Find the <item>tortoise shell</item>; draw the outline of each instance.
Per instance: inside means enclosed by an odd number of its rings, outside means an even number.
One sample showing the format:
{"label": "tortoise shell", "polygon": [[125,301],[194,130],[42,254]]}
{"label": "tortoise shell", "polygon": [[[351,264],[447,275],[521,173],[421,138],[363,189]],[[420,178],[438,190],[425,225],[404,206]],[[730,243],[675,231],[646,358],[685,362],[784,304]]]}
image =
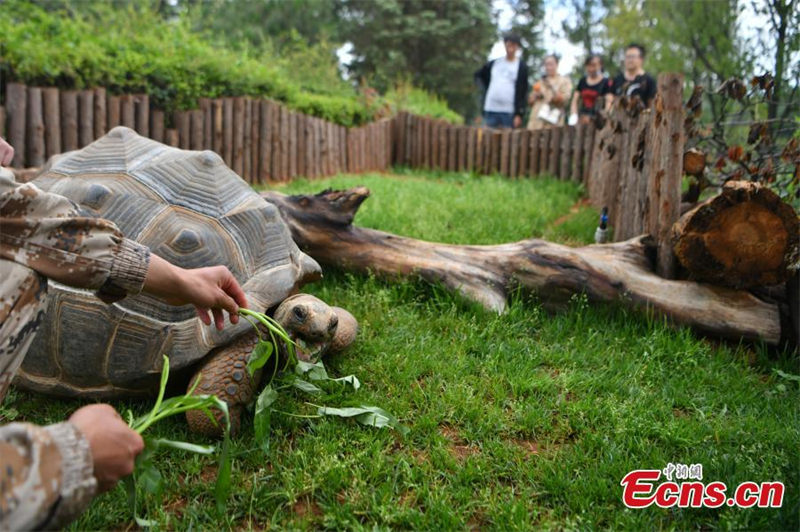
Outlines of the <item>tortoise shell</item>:
{"label": "tortoise shell", "polygon": [[[52,159],[43,173],[33,181],[39,188],[71,198],[85,214],[112,220],[126,236],[148,246],[153,253],[185,269],[222,264],[227,266],[245,290],[252,309],[268,310],[297,290],[300,285],[321,275],[319,264],[298,249],[276,207],[266,202],[213,152],[179,150],[140,136],[128,128],[118,127],[85,148]],[[160,374],[162,353],[167,354],[175,371],[186,368],[204,357],[213,348],[227,343],[251,327],[245,319],[235,326],[228,323],[222,332],[202,324],[191,305],[172,307],[149,295],[140,294],[111,305],[104,304],[89,291],[75,289],[50,281],[45,319],[18,373],[17,382],[24,387],[53,394],[109,397],[147,392]]]}

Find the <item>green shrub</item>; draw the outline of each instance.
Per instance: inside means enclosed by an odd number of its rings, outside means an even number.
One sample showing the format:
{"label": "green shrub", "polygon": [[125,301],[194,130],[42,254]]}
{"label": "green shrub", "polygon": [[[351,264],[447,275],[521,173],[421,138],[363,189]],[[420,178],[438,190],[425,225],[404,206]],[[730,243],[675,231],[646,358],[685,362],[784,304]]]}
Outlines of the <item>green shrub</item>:
{"label": "green shrub", "polygon": [[[113,94],[147,92],[155,105],[167,111],[196,108],[198,98],[243,95],[271,98],[283,102],[291,108],[347,126],[357,125],[372,120],[383,106],[373,104],[338,75],[334,44],[323,42],[310,47],[296,36],[280,55],[268,47],[260,51],[231,49],[209,35],[203,35],[192,31],[187,21],[179,18],[167,21],[146,3],[114,4],[102,2],[81,4],[79,12],[67,7],[46,9],[24,0],[6,0],[0,10],[0,74],[7,80],[14,80],[36,85],[81,88],[104,86]],[[439,99],[409,88],[407,103],[423,110],[425,98],[429,99],[439,116],[447,112],[459,119]]]}

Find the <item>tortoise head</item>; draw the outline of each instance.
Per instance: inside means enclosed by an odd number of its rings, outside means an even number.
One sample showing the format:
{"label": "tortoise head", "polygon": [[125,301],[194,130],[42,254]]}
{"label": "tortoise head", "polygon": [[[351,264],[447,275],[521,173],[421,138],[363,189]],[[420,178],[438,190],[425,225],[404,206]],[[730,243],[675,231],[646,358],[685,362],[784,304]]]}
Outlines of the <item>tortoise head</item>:
{"label": "tortoise head", "polygon": [[326,353],[340,351],[344,349],[354,341],[357,331],[358,325],[354,317],[346,310],[336,307],[331,307],[316,297],[306,294],[298,294],[288,298],[282,302],[275,312],[274,317],[284,328],[297,344],[298,357],[307,361],[317,360]]}

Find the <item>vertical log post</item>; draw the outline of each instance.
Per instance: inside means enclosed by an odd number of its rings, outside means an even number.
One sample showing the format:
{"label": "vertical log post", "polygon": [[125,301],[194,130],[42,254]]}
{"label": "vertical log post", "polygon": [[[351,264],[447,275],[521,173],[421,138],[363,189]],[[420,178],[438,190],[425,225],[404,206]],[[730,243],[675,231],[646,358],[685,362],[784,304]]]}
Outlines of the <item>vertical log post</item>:
{"label": "vertical log post", "polygon": [[27,97],[27,87],[19,83],[8,83],[6,86],[6,109],[8,124],[8,135],[7,140],[13,146],[15,150],[11,165],[16,168],[21,168],[25,166],[26,144]]}
{"label": "vertical log post", "polygon": [[42,108],[42,92],[40,87],[29,87],[27,93],[27,132],[26,145],[27,149],[26,166],[40,167],[44,164],[45,158],[45,147],[44,124]]}
{"label": "vertical log post", "polygon": [[509,165],[509,176],[514,177],[518,177],[519,173],[519,146],[521,130],[515,129],[510,132],[510,148],[509,152],[510,156]]}
{"label": "vertical log post", "polygon": [[539,133],[539,173],[544,174],[549,171],[550,157],[550,140],[551,128],[537,130]]}
{"label": "vertical log post", "polygon": [[199,98],[198,101],[199,107],[203,114],[203,136],[202,149],[206,149],[213,150],[213,136],[212,132],[213,122],[213,110],[211,104],[211,100],[207,98]]}
{"label": "vertical log post", "polygon": [[229,97],[223,98],[223,117],[222,122],[223,136],[222,151],[221,153],[227,166],[232,167],[233,165],[233,136],[234,138],[233,98]]}
{"label": "vertical log post", "polygon": [[177,129],[173,128],[168,128],[165,132],[165,143],[170,146],[175,147],[179,147],[179,133]]}
{"label": "vertical log post", "polygon": [[[270,102],[266,100],[260,100],[259,145],[259,183],[265,183],[270,180],[271,172],[272,124],[272,108]],[[215,117],[217,112],[215,107]],[[216,138],[216,130],[215,132],[215,140]]]}
{"label": "vertical log post", "polygon": [[683,94],[683,74],[663,73],[658,76],[658,92],[652,106],[652,123],[650,127],[650,150],[651,162],[648,174],[651,181],[649,199],[648,231],[657,241],[657,255],[656,270],[659,275],[670,280],[675,276],[675,261],[669,236],[672,225],[680,216],[680,192],[682,173],[682,159],[685,146]]}
{"label": "vertical log post", "polygon": [[79,120],[78,125],[79,147],[83,147],[91,143],[94,139],[94,122],[93,113],[94,107],[92,90],[80,90],[78,94]]}
{"label": "vertical log post", "polygon": [[504,128],[501,132],[500,161],[499,172],[504,176],[509,176],[510,148],[511,130]]}
{"label": "vertical log post", "polygon": [[249,183],[253,183],[252,174],[252,98],[243,98],[243,121],[242,166],[242,172],[240,176]]}
{"label": "vertical log post", "polygon": [[537,177],[540,172],[540,138],[541,132],[538,130],[530,131],[529,149],[530,151],[530,164],[529,175]]}
{"label": "vertical log post", "polygon": [[243,162],[244,148],[244,129],[245,101],[244,97],[233,97],[233,124],[232,167],[233,171],[242,178],[244,166]]}
{"label": "vertical log post", "polygon": [[521,129],[518,141],[519,146],[518,151],[519,158],[518,161],[518,175],[522,176],[526,176],[530,175],[530,169],[529,165],[530,159],[530,141],[531,131],[526,129]]}
{"label": "vertical log post", "polygon": [[120,97],[120,113],[121,125],[135,130],[136,125],[135,122],[135,105],[134,96],[127,94],[125,94]]}
{"label": "vertical log post", "polygon": [[93,106],[94,104],[93,117],[94,121],[93,128],[94,138],[96,139],[101,137],[106,134],[108,130],[107,123],[107,103],[106,88],[95,88],[93,91]]}
{"label": "vertical log post", "polygon": [[571,170],[571,155],[572,143],[574,136],[574,126],[561,126],[560,156],[559,171],[558,176],[560,180],[567,180],[570,178]]}
{"label": "vertical log post", "polygon": [[149,96],[146,94],[138,94],[134,96],[135,112],[135,124],[136,130],[141,136],[149,137],[150,133],[150,128],[149,119],[150,113]]}
{"label": "vertical log post", "polygon": [[189,115],[190,129],[189,135],[190,137],[189,144],[191,150],[200,151],[203,149],[203,142],[204,126],[203,121],[204,115],[202,110],[192,110],[185,112]]}
{"label": "vertical log post", "polygon": [[78,149],[78,96],[76,91],[72,90],[60,91],[61,123],[61,143],[63,151],[72,151]]}
{"label": "vertical log post", "polygon": [[165,119],[164,112],[165,111],[153,109],[150,118],[150,138],[158,142],[165,142],[164,119]]}
{"label": "vertical log post", "polygon": [[212,150],[221,156],[224,152],[223,143],[223,100],[218,98],[212,101]]}
{"label": "vertical log post", "polygon": [[121,100],[119,96],[113,95],[107,96],[107,126],[109,131],[121,124]]}
{"label": "vertical log post", "polygon": [[549,152],[548,161],[548,172],[552,177],[557,178],[559,177],[560,163],[560,151],[561,146],[560,143],[563,127],[559,127],[549,128],[550,134]]}
{"label": "vertical log post", "polygon": [[45,133],[45,156],[47,160],[54,155],[62,152],[61,135],[61,112],[59,98],[59,89],[54,87],[42,88],[42,92]]}

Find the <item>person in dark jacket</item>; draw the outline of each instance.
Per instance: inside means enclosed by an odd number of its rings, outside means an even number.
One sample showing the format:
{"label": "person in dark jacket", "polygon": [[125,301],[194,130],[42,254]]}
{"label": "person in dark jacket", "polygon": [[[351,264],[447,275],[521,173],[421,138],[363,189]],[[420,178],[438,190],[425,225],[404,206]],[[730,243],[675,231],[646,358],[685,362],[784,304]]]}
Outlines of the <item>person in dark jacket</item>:
{"label": "person in dark jacket", "polygon": [[529,88],[527,64],[518,57],[518,53],[521,49],[521,41],[518,35],[506,34],[504,38],[506,56],[488,62],[474,74],[475,81],[484,89],[483,110],[484,124],[489,127],[520,127],[526,108],[526,101]]}

